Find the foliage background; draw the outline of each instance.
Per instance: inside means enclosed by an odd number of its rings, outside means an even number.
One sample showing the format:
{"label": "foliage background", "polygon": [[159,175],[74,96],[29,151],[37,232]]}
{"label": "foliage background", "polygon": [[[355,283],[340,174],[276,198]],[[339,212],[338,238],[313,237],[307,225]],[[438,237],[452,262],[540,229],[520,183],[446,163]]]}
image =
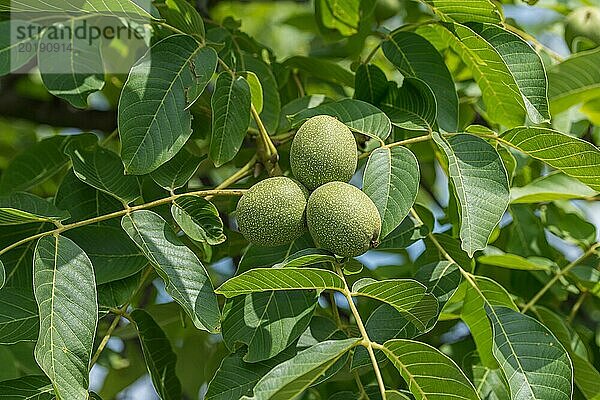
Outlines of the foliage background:
{"label": "foliage background", "polygon": [[[491,234],[490,247],[470,255],[459,249],[465,243],[452,181],[447,178],[448,166],[439,137],[434,145],[432,141],[405,142],[419,160],[420,183],[415,210],[428,228],[435,232],[448,255],[467,271],[493,279],[511,294],[514,304],[545,324],[568,351],[575,368],[574,398],[598,398],[598,389],[592,386],[600,364],[599,259],[597,249],[600,214],[597,192],[532,157],[497,147],[514,189],[508,211]],[[409,1],[379,1],[395,7],[394,15],[377,20],[373,14],[364,15],[355,31],[342,24],[331,30],[321,26],[329,22],[315,18],[315,5],[308,2],[200,2],[198,9],[221,27],[205,22],[215,41],[233,31],[241,43],[262,56],[267,52],[244,33],[269,49],[279,63],[273,65],[273,74],[256,72],[263,89],[263,122],[287,126],[264,113],[269,108],[279,114],[280,108],[304,94],[314,96],[311,101],[340,100],[374,88],[355,78],[360,59],[380,68],[388,79],[399,83],[404,79],[385,51],[370,52],[382,42],[381,36],[409,23],[410,30],[433,18],[423,4]],[[70,162],[63,155],[63,137],[93,131],[105,148],[119,153],[120,142],[114,131],[117,125],[117,104],[126,76],[107,76],[102,90],[91,94],[88,109],[81,110],[48,92],[40,72],[35,68],[27,75],[10,74],[0,78],[0,189],[4,194],[22,189],[69,209],[72,217],[82,219],[95,213],[85,206],[91,199],[112,211],[120,202],[86,186],[68,171]],[[125,323],[111,329],[114,319],[109,310],[123,306],[119,294],[130,294],[142,277],[149,282],[128,302],[147,311],[166,335],[177,357],[176,366],[164,367],[176,372],[185,399],[205,394],[208,384],[229,351],[219,336],[198,330],[166,290],[163,281],[153,272],[146,274],[144,255],[134,247],[120,250],[131,251],[129,263],[133,277],[99,288],[100,317],[94,344],[95,351],[107,331],[115,329],[92,369],[90,387],[103,398],[150,398],[154,391],[137,331]],[[496,4],[507,22],[536,49],[547,71],[552,122],[536,124],[600,145],[599,106],[596,50],[582,50],[573,69],[552,67],[573,56],[563,37],[564,19],[569,12],[590,4],[580,1],[541,0],[534,5],[508,1]],[[484,393],[489,382],[502,378],[497,369],[479,365],[476,351],[479,347],[466,326],[483,317],[483,301],[473,307],[470,316],[463,301],[470,287],[463,281],[434,328],[416,339],[435,346],[450,357],[475,383],[482,398],[510,398],[506,388],[495,393]],[[1,256],[9,278],[0,293],[1,314],[0,329],[4,343],[0,347],[0,381],[42,373],[32,354],[38,332],[23,333],[27,340],[11,344],[11,288],[31,287],[32,249]],[[245,241],[232,227],[236,197],[213,197],[225,225],[226,242],[211,245],[181,237],[205,265],[216,288],[239,270],[270,266],[263,260],[283,261],[287,251],[260,248],[244,255]],[[508,114],[496,119],[489,110],[503,105],[484,98],[463,55],[438,42],[431,31],[419,31],[439,48],[458,89],[459,119],[456,131],[491,137],[514,126]],[[413,237],[368,253],[358,259],[368,267],[348,277],[351,282],[366,276],[381,280],[413,277],[418,269],[444,258],[426,233],[409,225],[407,232]],[[223,185],[242,189],[267,176],[264,168],[252,169],[257,127],[252,121],[249,136],[236,156],[216,169],[210,160],[203,160],[187,187],[191,191]],[[443,123],[428,113],[429,101],[409,103],[398,116],[367,94],[363,99],[379,105],[397,125],[387,143],[409,140]],[[191,109],[193,133],[185,148],[197,158],[210,152],[212,83]],[[561,170],[588,176],[586,183],[597,190],[600,183],[597,149],[587,160],[576,146]],[[65,234],[85,249],[110,254],[126,236],[114,236],[119,224],[106,226],[104,234],[85,241],[85,232]],[[358,391],[353,374],[346,367],[330,381],[308,391],[306,398],[327,398],[345,390]],[[2,248],[39,229],[39,224],[0,227]],[[288,171],[289,129],[267,127],[278,147],[281,168]],[[140,179],[144,203],[169,195],[146,175]],[[496,285],[479,278],[479,287],[492,305],[508,303]],[[384,378],[390,389],[406,388],[396,370],[388,363],[382,366]],[[378,398],[372,368],[367,366],[358,371],[370,398]],[[129,200],[131,180],[108,183],[107,191]],[[336,296],[342,321],[353,325],[345,333],[358,335],[344,297]],[[333,317],[329,295],[322,297],[312,321]],[[380,303],[362,300],[357,304],[365,322]],[[153,209],[175,226],[167,203]],[[363,137],[362,150],[368,152],[377,147],[377,141]],[[536,303],[548,308],[527,306],[536,293],[544,295]],[[157,26],[157,39],[172,33],[166,28]],[[570,89],[576,94],[560,103],[559,96]],[[218,54],[239,56],[234,48],[227,47]],[[586,374],[589,385],[577,381],[578,370]],[[226,179],[240,170],[240,182],[231,183]],[[489,205],[480,201],[474,216]],[[27,178],[30,170],[44,179]],[[437,101],[437,113],[448,104]],[[551,173],[541,185],[537,178]],[[352,183],[361,184],[361,171]],[[475,178],[475,191],[484,190]],[[292,115],[306,106],[287,110]],[[313,58],[304,64],[298,56]],[[174,382],[162,382],[171,390]],[[482,74],[498,79],[488,70]],[[105,240],[106,247],[93,249]],[[159,390],[161,398],[172,396]],[[540,139],[539,148],[549,145]],[[447,95],[434,90],[432,95]]]}

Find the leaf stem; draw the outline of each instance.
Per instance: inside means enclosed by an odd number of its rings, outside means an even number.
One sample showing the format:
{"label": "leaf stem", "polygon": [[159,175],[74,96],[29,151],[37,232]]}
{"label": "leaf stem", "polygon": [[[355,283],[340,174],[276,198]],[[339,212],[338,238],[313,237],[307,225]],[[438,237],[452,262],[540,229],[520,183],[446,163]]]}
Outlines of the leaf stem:
{"label": "leaf stem", "polygon": [[92,357],[90,361],[89,365],[90,369],[97,361],[109,340],[113,332],[116,328],[121,318],[120,314],[116,315],[101,341],[96,351]]}
{"label": "leaf stem", "polygon": [[121,217],[134,211],[151,208],[169,203],[183,196],[191,195],[204,197],[209,196],[240,196],[244,194],[247,189],[208,189],[171,195],[171,196],[135,206],[128,207],[124,209],[107,214],[61,226],[51,230],[27,237],[12,244],[0,250],[1,255],[25,243],[50,235],[57,235],[65,231],[118,217]]}
{"label": "leaf stem", "polygon": [[[379,148],[390,148],[398,146],[401,146],[414,143],[426,141],[431,139],[432,137],[431,133],[415,137],[406,139],[388,144],[384,144],[380,138],[380,142],[383,144]],[[360,154],[359,159],[368,157],[373,150]]]}
{"label": "leaf stem", "polygon": [[580,295],[577,301],[574,305],[569,315],[566,320],[569,324],[572,322],[584,301],[589,293],[586,289]]}
{"label": "leaf stem", "polygon": [[525,313],[535,305],[540,299],[559,279],[570,271],[574,267],[583,261],[588,257],[592,255],[600,246],[600,242],[597,242],[593,245],[578,258],[568,264],[556,274],[553,278],[549,280],[543,288],[523,307],[522,312]]}
{"label": "leaf stem", "polygon": [[344,288],[342,292],[348,301],[350,309],[356,321],[360,333],[363,338],[361,344],[366,348],[372,363],[377,382],[381,393],[382,400],[386,400],[385,386],[382,377],[373,348],[374,348],[374,343],[370,340],[360,315],[355,305],[344,275],[339,265],[335,266],[337,273],[341,278],[344,283]]}
{"label": "leaf stem", "polygon": [[267,169],[270,176],[280,175],[281,171],[278,165],[279,158],[277,149],[273,143],[256,109],[252,103],[251,106],[251,112],[259,131],[259,139],[263,149],[264,149],[264,155],[262,158],[263,163]]}

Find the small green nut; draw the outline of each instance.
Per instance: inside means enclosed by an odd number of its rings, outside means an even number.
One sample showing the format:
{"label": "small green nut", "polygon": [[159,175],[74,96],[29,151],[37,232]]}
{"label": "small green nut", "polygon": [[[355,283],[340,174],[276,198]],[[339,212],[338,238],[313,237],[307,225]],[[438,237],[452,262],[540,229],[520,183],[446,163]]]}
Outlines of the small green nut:
{"label": "small green nut", "polygon": [[600,45],[600,8],[590,6],[588,7],[582,7],[575,10],[568,15],[565,20],[565,29],[564,33],[566,42],[573,51],[577,51],[589,49]]}
{"label": "small green nut", "polygon": [[292,179],[285,177],[272,177],[259,182],[252,186],[239,200],[236,210],[237,224],[242,235],[251,243],[262,246],[276,246],[289,243],[301,236],[306,230],[305,211],[309,192],[299,183]]}
{"label": "small green nut", "polygon": [[335,181],[348,182],[352,177],[356,169],[358,160],[356,142],[353,134],[347,126],[333,117],[326,115],[319,115],[308,119],[298,130],[291,145],[290,156],[291,169],[295,177],[311,191],[328,182]]}
{"label": "small green nut", "polygon": [[306,210],[308,228],[313,239],[318,246],[344,257],[352,257],[357,256],[378,245],[382,222],[377,208],[371,199],[359,189],[349,184],[342,182],[330,182],[319,187],[310,195]]}

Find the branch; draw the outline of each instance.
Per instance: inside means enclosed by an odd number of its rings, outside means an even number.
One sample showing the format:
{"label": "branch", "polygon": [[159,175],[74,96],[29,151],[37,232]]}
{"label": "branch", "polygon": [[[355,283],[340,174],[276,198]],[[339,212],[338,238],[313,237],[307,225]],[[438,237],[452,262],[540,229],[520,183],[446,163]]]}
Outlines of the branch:
{"label": "branch", "polygon": [[55,229],[47,231],[31,236],[27,237],[0,250],[1,255],[21,245],[40,238],[51,235],[58,235],[65,231],[114,218],[121,217],[134,211],[151,208],[169,203],[183,196],[192,195],[204,197],[209,196],[240,196],[244,194],[247,189],[210,189],[203,190],[170,195],[171,196],[146,203],[110,213],[89,219],[59,226]]}
{"label": "branch", "polygon": [[[389,148],[420,142],[430,140],[432,137],[431,133],[428,133],[428,134],[415,137],[395,142],[388,144],[384,144],[377,148]],[[373,150],[360,154],[359,159],[361,159],[367,157],[368,157]]]}
{"label": "branch", "polygon": [[593,245],[578,258],[567,265],[562,269],[551,279],[546,284],[523,308],[522,311],[524,313],[533,307],[539,300],[559,279],[570,271],[574,267],[583,261],[588,257],[592,255],[600,246],[600,242],[598,242]]}
{"label": "branch", "polygon": [[373,349],[373,343],[369,338],[360,315],[353,301],[350,290],[346,282],[343,272],[337,264],[336,267],[336,271],[344,283],[344,288],[341,292],[346,298],[349,304],[350,309],[356,321],[363,340],[361,344],[366,348],[371,360],[380,391],[382,400],[386,400],[385,386],[382,377]]}

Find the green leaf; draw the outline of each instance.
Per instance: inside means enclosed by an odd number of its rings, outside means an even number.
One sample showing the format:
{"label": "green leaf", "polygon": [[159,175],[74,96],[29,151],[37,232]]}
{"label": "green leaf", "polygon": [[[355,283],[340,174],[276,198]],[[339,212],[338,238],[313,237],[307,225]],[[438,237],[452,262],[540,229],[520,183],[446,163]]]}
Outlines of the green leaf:
{"label": "green leaf", "polygon": [[209,153],[210,158],[217,167],[233,159],[240,149],[250,123],[251,94],[249,84],[242,76],[235,79],[227,72],[222,72],[218,77],[213,95],[211,100],[212,112],[212,134]]}
{"label": "green leaf", "polygon": [[188,237],[196,241],[208,243],[210,245],[216,245],[225,241],[226,237],[223,231],[223,223],[216,208],[213,204],[201,197],[197,196],[182,196],[173,201],[171,212],[174,219]]}
{"label": "green leaf", "polygon": [[551,66],[548,70],[548,76],[549,88],[548,93],[552,114],[556,114],[566,110],[574,105],[582,103],[600,96],[600,72],[597,67],[600,62],[600,48],[577,53],[560,63]]}
{"label": "green leaf", "polygon": [[[113,196],[104,193],[81,181],[72,170],[69,170],[63,179],[58,189],[54,199],[54,204],[61,209],[70,210],[71,217],[65,221],[69,223],[80,221],[121,210],[123,209],[123,204]],[[105,221],[106,224],[113,224],[118,226],[118,220],[114,221]]]}
{"label": "green leaf", "polygon": [[199,168],[200,164],[207,156],[199,157],[195,156],[184,148],[182,148],[173,158],[165,163],[155,170],[150,173],[151,178],[159,185],[168,190],[174,190],[186,185]]}
{"label": "green leaf", "polygon": [[435,96],[430,87],[423,81],[417,78],[409,77],[405,77],[402,83],[402,87],[389,87],[386,95],[381,102],[380,107],[389,117],[391,121],[395,126],[409,130],[426,131],[432,131],[435,127],[437,115],[437,106]]}
{"label": "green leaf", "polygon": [[[36,241],[29,241],[8,251],[0,256],[5,270],[5,288],[11,287],[32,289],[32,267],[33,252]],[[30,236],[36,235],[51,228],[48,224],[30,223],[17,226],[13,225],[4,226],[0,227],[0,248],[4,248]]]}
{"label": "green leaf", "polygon": [[404,76],[417,78],[426,83],[434,94],[437,105],[438,121],[440,127],[450,132],[456,131],[458,123],[458,99],[453,79],[442,57],[433,45],[426,39],[412,32],[396,31],[382,43],[382,49],[385,55],[399,70]]}
{"label": "green leaf", "polygon": [[269,267],[275,264],[283,261],[292,254],[301,250],[308,248],[314,248],[314,243],[313,243],[309,233],[305,233],[304,235],[288,244],[271,247],[264,247],[251,244],[244,253],[238,267],[238,273],[244,272],[252,268],[259,267]]}
{"label": "green leaf", "polygon": [[378,67],[372,64],[360,64],[357,69],[355,75],[355,87],[354,98],[360,100],[367,102],[376,106],[384,96],[388,90],[388,81],[384,72]]}
{"label": "green leaf", "polygon": [[313,116],[320,115],[328,115],[333,116],[345,124],[353,131],[375,138],[385,140],[391,132],[391,123],[388,117],[380,110],[374,106],[359,100],[349,99],[345,99],[335,102],[325,103],[312,108],[309,108],[294,115],[292,121],[292,126],[297,127],[307,119]]}
{"label": "green leaf", "polygon": [[334,62],[327,60],[313,57],[297,56],[286,59],[283,63],[284,66],[301,70],[317,78],[345,86],[350,87],[354,87],[354,76],[351,72]]}
{"label": "green leaf", "polygon": [[360,0],[316,0],[317,4],[316,3],[315,17],[320,19],[320,22],[325,28],[337,30],[342,36],[350,36],[358,33],[360,18],[361,4]]}
{"label": "green leaf", "polygon": [[39,322],[37,306],[31,289],[6,287],[0,290],[0,345],[13,344],[22,341],[33,341],[37,339],[39,326]]}
{"label": "green leaf", "polygon": [[541,217],[544,224],[549,231],[565,241],[570,242],[585,248],[592,246],[596,241],[596,228],[594,224],[586,220],[585,214],[580,210],[567,203],[563,204],[559,203],[551,203],[544,206],[542,209]]}
{"label": "green leaf", "polygon": [[409,389],[417,400],[468,399],[480,400],[472,384],[456,364],[448,357],[435,348],[425,343],[402,339],[395,339],[386,342],[381,348],[385,354],[398,370],[408,385]]}
{"label": "green leaf", "polygon": [[295,354],[295,350],[292,346],[272,359],[261,362],[249,363],[244,362],[242,349],[224,358],[217,372],[209,384],[205,399],[208,400],[224,400],[239,399],[245,395],[250,396],[252,393],[252,389],[260,379],[268,373],[272,368],[285,361]]}
{"label": "green leaf", "polygon": [[[250,71],[254,73],[260,81],[262,92],[262,110],[259,114],[266,129],[270,134],[276,132],[279,123],[281,110],[281,103],[278,84],[270,65],[266,64],[263,60],[258,57],[252,56],[248,54],[244,54],[242,59],[245,71]],[[255,121],[251,121],[251,125],[255,127]]]}
{"label": "green leaf", "polygon": [[[77,140],[73,140],[65,147],[65,153],[70,157],[75,175],[82,181],[87,184],[120,200],[125,203],[129,203],[140,197],[140,185],[136,176],[129,175],[125,175],[123,165],[118,155],[111,151],[103,148],[95,144],[90,147],[79,145]],[[91,137],[95,139],[94,135],[89,134]]]}
{"label": "green leaf", "polygon": [[509,307],[514,310],[518,310],[511,298],[504,288],[490,278],[479,276],[475,276],[469,281],[462,283],[467,287],[461,314],[461,318],[467,325],[475,342],[479,356],[483,365],[488,368],[495,369],[498,367],[492,353],[492,329],[486,316],[484,306],[504,306]]}
{"label": "green leaf", "polygon": [[416,198],[420,179],[418,162],[414,154],[406,148],[401,146],[391,147],[382,147],[374,150],[369,157],[363,176],[363,190],[371,199],[377,207],[382,220],[382,225],[380,237],[382,239],[397,228],[408,214]]}
{"label": "green leaf", "polygon": [[251,102],[254,106],[259,115],[262,111],[263,107],[263,91],[261,83],[258,77],[252,72],[246,72],[246,80],[249,86],[250,91],[251,95]]}
{"label": "green leaf", "polygon": [[407,247],[421,239],[425,238],[428,230],[425,225],[417,226],[411,218],[407,217],[400,223],[400,225],[386,236],[382,241],[378,247],[379,250],[388,249],[392,250],[403,249]]}
{"label": "green leaf", "polygon": [[500,369],[490,369],[480,365],[473,365],[473,382],[477,389],[479,395],[482,399],[491,400],[511,400],[510,394],[508,390],[508,386]]}
{"label": "green leaf", "polygon": [[281,262],[274,265],[273,268],[294,267],[299,267],[325,263],[333,263],[337,262],[337,259],[333,253],[323,249],[307,248],[308,249],[301,250],[287,257]]}
{"label": "green leaf", "polygon": [[536,179],[524,186],[511,188],[511,203],[515,204],[524,203],[530,203],[547,202],[557,200],[563,200],[589,198],[598,195],[597,191],[591,189],[577,180],[559,172],[555,172],[550,174]]}
{"label": "green leaf", "polygon": [[574,373],[574,381],[577,386],[584,395],[586,399],[598,399],[600,395],[600,388],[596,382],[600,382],[600,374],[591,363],[576,352],[575,346],[577,334],[571,331],[562,317],[543,307],[535,307],[535,312],[541,322],[551,331],[564,347],[572,360]]}
{"label": "green leaf", "polygon": [[489,265],[499,267],[517,270],[547,270],[551,269],[552,263],[548,260],[534,257],[526,258],[513,254],[507,253],[505,254],[489,254],[478,257],[477,261],[480,263]]}
{"label": "green leaf", "polygon": [[215,292],[223,295],[228,298],[241,295],[246,294],[276,290],[297,290],[314,289],[323,290],[327,289],[334,290],[343,290],[345,286],[341,278],[332,272],[325,270],[313,268],[299,268],[287,267],[285,268],[256,268],[243,273],[228,280],[219,287]]}
{"label": "green leaf", "polygon": [[502,15],[496,5],[491,0],[469,0],[458,3],[452,0],[421,0],[431,7],[435,14],[439,15],[444,20],[453,20],[459,22],[479,22],[498,23],[502,22]]}
{"label": "green leaf", "polygon": [[596,191],[600,191],[600,182],[598,178],[600,174],[600,150],[592,144],[583,140],[550,129],[533,127],[518,127],[505,132],[500,136],[501,142],[517,149],[532,157],[542,161],[570,176],[577,179]]}
{"label": "green leaf", "polygon": [[51,203],[39,197],[29,193],[23,192],[16,192],[9,195],[0,197],[0,225],[15,225],[24,224],[32,222],[49,222],[66,220],[70,216],[68,212],[59,209]]}
{"label": "green leaf", "polygon": [[471,257],[475,251],[485,248],[493,230],[499,222],[507,208],[509,201],[509,187],[507,174],[501,158],[495,149],[481,138],[467,134],[459,134],[444,138],[438,134],[434,134],[434,140],[443,151],[448,160],[448,173],[460,206],[460,214],[461,218],[460,235],[462,242],[462,247]]}
{"label": "green leaf", "polygon": [[124,2],[117,0],[87,0],[82,3],[74,3],[70,0],[57,0],[50,3],[35,1],[22,1],[17,4],[12,4],[12,2],[0,3],[0,11],[11,12],[15,13],[20,12],[33,14],[38,13],[45,16],[59,16],[63,18],[66,15],[82,15],[105,16],[124,17],[131,21],[147,22],[153,17],[140,6],[133,1],[128,1]]}
{"label": "green leaf", "polygon": [[[127,172],[131,174],[142,175],[153,171],[178,153],[192,133],[191,124],[192,117],[187,108],[201,93],[216,69],[217,55],[213,49],[200,46],[192,37],[184,35],[172,35],[153,45],[148,52],[132,67],[119,99],[118,123],[122,146],[121,154]],[[194,93],[194,97],[190,98],[189,93]]]}
{"label": "green leaf", "polygon": [[548,116],[544,70],[538,55],[517,36],[494,25],[477,23],[465,25],[445,23],[426,27],[425,32],[436,36],[456,52],[470,69],[482,92],[482,96],[488,118],[493,121],[511,127],[523,124],[527,114],[532,121],[542,122]]}
{"label": "green leaf", "polygon": [[[43,83],[50,93],[66,100],[75,107],[82,108],[88,108],[87,98],[89,94],[99,91],[104,87],[103,61],[99,45],[90,45],[90,38],[71,34],[77,30],[88,29],[88,21],[74,18],[70,18],[60,22],[64,25],[54,25],[42,35],[38,45],[38,65]],[[53,48],[58,46],[68,51],[42,51],[41,49]]]}
{"label": "green leaf", "polygon": [[528,115],[532,122],[537,123],[548,122],[550,118],[547,93],[548,89],[544,65],[539,55],[533,50],[531,46],[516,35],[496,25],[471,23],[467,25],[490,44],[500,56],[508,68],[518,87]]}
{"label": "green leaf", "polygon": [[148,264],[148,260],[136,245],[119,226],[115,226],[103,224],[84,226],[71,230],[65,232],[65,236],[71,239],[86,252],[94,267],[96,283],[101,284],[119,280],[135,274]]}
{"label": "green leaf", "polygon": [[77,245],[67,238],[59,236],[49,236],[39,239],[35,250],[33,270],[34,270],[33,284],[35,291],[35,296],[39,309],[40,326],[39,337],[35,347],[35,359],[53,383],[57,397],[68,399],[86,399],[88,395],[89,373],[89,365],[94,342],[98,315],[98,307],[93,267],[88,257]]}
{"label": "green leaf", "polygon": [[0,193],[7,194],[13,192],[29,190],[32,187],[42,183],[56,174],[66,166],[68,159],[63,152],[64,146],[70,137],[63,136],[55,136],[43,140],[29,147],[12,159],[9,165],[3,172],[0,181]]}
{"label": "green leaf", "polygon": [[354,283],[352,290],[352,296],[363,296],[378,300],[390,305],[399,312],[420,330],[423,331],[428,327],[430,321],[437,315],[438,307],[437,301],[433,295],[426,293],[426,287],[417,281],[409,279],[392,279],[379,281],[369,278],[363,278]]}
{"label": "green leaf", "polygon": [[493,353],[508,381],[512,398],[570,400],[573,392],[572,384],[573,378],[572,365],[568,355],[564,348],[548,329],[532,318],[506,307],[486,305],[485,310],[492,324],[494,334],[493,347]]}
{"label": "green leaf", "polygon": [[309,324],[317,302],[316,291],[272,291],[270,292],[255,293],[236,297],[227,301],[223,313],[222,332],[224,341],[230,349],[234,349],[236,343],[246,343],[249,349],[243,360],[251,363],[267,360],[277,355],[289,346],[305,331]]}
{"label": "green leaf", "polygon": [[457,264],[443,260],[433,263],[427,264],[419,268],[415,274],[415,279],[427,287],[427,292],[434,295],[438,302],[440,311],[448,300],[451,298],[460,284],[462,275]]}
{"label": "green leaf", "polygon": [[32,22],[20,20],[14,17],[0,22],[0,76],[6,75],[17,70],[27,63],[36,55],[37,49],[37,42],[40,35],[25,35],[21,38],[15,38],[13,33],[17,30],[19,26],[32,27],[36,29],[40,26]]}
{"label": "green leaf", "polygon": [[14,379],[2,381],[0,383],[0,398],[8,400],[50,400],[55,399],[54,390],[51,383],[47,377],[42,375],[29,375]]}
{"label": "green leaf", "polygon": [[164,219],[154,212],[146,210],[139,210],[123,217],[121,223],[123,228],[152,264],[165,283],[167,292],[179,303],[189,316],[197,328],[212,332],[216,330],[219,324],[220,313],[212,284],[204,267],[193,252],[179,241],[176,235]]}
{"label": "green leaf", "polygon": [[314,95],[309,95],[295,99],[284,105],[281,109],[280,119],[278,124],[277,131],[279,133],[287,132],[292,129],[292,116],[306,109],[313,108],[330,101],[325,95],[319,94]]}
{"label": "green leaf", "polygon": [[348,351],[358,343],[360,339],[353,338],[342,340],[330,340],[319,343],[300,352],[289,360],[278,365],[261,378],[253,389],[254,396],[250,398],[245,396],[241,399],[251,400],[287,400],[293,398],[304,390],[323,373]]}
{"label": "green leaf", "polygon": [[204,23],[201,16],[195,8],[190,3],[185,0],[166,0],[163,4],[159,3],[155,4],[161,15],[170,25],[182,31],[187,34],[200,38],[204,38],[205,32]]}
{"label": "green leaf", "polygon": [[6,272],[4,266],[4,265],[0,259],[0,290],[5,285],[6,281]]}
{"label": "green leaf", "polygon": [[170,343],[165,334],[159,326],[145,310],[137,309],[131,312],[131,316],[137,328],[144,357],[154,387],[162,400],[178,400],[182,398],[181,385],[175,373],[175,367],[177,358],[173,351]]}

